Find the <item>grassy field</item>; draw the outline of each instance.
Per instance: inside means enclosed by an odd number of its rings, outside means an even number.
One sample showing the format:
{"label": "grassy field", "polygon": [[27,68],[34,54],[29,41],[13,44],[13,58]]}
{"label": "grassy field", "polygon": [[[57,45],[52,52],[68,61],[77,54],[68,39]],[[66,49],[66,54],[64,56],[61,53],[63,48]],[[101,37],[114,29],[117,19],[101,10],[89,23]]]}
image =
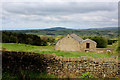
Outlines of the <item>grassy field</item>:
{"label": "grassy field", "polygon": [[54,49],[53,46],[36,46],[24,44],[8,43],[0,43],[1,46],[2,44],[2,47],[7,49],[9,51],[23,51],[32,52],[45,51],[50,51]]}
{"label": "grassy field", "polygon": [[90,56],[96,58],[109,58],[113,57],[113,55],[100,53],[98,54],[99,53],[87,52],[88,53],[84,52],[79,52],[65,51],[58,51],[54,50],[54,47],[56,46],[36,46],[23,44],[9,43],[0,43],[0,46],[1,44],[3,48],[4,48],[8,51],[20,51],[33,52],[42,54],[46,53],[44,54],[50,54],[54,53],[58,56],[69,57],[75,57],[86,56]]}
{"label": "grassy field", "polygon": [[107,45],[107,48],[114,48],[113,45]]}

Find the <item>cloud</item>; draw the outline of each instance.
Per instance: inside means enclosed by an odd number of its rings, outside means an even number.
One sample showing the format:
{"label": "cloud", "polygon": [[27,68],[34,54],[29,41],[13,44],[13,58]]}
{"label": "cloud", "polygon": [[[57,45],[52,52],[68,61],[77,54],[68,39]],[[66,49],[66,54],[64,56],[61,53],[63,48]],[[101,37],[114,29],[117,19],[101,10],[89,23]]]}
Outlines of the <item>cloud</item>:
{"label": "cloud", "polygon": [[117,26],[117,21],[118,23],[117,16],[118,18],[117,13],[118,13],[117,8],[117,3],[105,2],[99,2],[101,3],[95,2],[89,2],[91,3],[85,2],[49,2],[45,2],[37,3],[33,2],[15,3],[8,3],[4,2],[2,8],[2,17],[4,29],[8,29],[8,28],[12,29],[16,27],[18,27],[18,29],[25,28],[41,28],[57,26],[62,26],[75,28],[74,27],[77,26],[76,28],[83,28],[80,26],[85,26],[86,28],[91,27],[112,27]]}
{"label": "cloud", "polygon": [[114,11],[116,9],[116,5],[112,3],[88,3],[84,2],[86,3],[76,2],[70,2],[60,3],[54,2],[50,3],[52,2],[35,3],[29,3],[25,2],[27,3],[7,3],[3,4],[3,9],[8,12],[10,13],[19,14],[34,15],[32,14],[37,15],[61,15],[70,14],[85,13],[93,12],[98,11]]}
{"label": "cloud", "polygon": [[3,2],[60,2],[58,3],[63,2],[119,2],[119,0],[11,0],[13,1],[7,0],[0,0]]}

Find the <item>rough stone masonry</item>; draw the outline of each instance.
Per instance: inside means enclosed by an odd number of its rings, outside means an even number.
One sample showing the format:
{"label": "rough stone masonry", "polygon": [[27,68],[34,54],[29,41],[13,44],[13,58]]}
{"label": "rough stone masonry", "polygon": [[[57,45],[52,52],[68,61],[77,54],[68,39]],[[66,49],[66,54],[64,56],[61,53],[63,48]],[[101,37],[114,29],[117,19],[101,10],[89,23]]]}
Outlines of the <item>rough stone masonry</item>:
{"label": "rough stone masonry", "polygon": [[[104,78],[102,77],[109,78],[113,78],[117,77],[120,73],[120,62],[117,61],[119,60],[112,58],[104,58],[95,59],[91,57],[63,57],[57,56],[54,54],[41,54],[37,53],[23,52],[7,51],[3,51],[2,54],[2,71],[5,72],[10,72],[11,74],[15,74],[19,72],[21,70],[25,70],[41,72],[46,71],[49,73],[47,74],[53,74],[59,77],[60,78],[68,78],[68,77],[72,78],[76,78],[76,76],[81,76],[83,73],[88,72],[99,78]],[[119,67],[118,65],[119,63]]]}
{"label": "rough stone masonry", "polygon": [[99,59],[95,59],[91,57],[57,57],[57,55],[55,59],[59,60],[59,63],[55,65],[52,65],[48,67],[48,73],[54,74],[59,76],[60,77],[64,78],[65,77],[70,77],[74,78],[76,76],[82,76],[80,75],[86,72],[90,72],[89,73],[94,75],[95,76],[99,78],[104,78],[102,77],[109,78],[115,78],[117,74],[118,75],[119,74],[118,71],[118,60],[111,58],[104,59],[100,58]]}

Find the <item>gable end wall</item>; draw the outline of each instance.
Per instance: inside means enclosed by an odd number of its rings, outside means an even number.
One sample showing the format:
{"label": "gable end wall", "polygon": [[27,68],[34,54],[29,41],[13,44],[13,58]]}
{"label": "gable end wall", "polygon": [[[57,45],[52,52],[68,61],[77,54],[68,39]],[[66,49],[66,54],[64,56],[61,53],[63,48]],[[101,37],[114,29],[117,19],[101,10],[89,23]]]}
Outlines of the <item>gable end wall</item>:
{"label": "gable end wall", "polygon": [[71,37],[72,36],[68,35],[62,39],[61,40],[57,42],[56,46],[56,50],[67,51],[80,51],[80,42],[79,42]]}

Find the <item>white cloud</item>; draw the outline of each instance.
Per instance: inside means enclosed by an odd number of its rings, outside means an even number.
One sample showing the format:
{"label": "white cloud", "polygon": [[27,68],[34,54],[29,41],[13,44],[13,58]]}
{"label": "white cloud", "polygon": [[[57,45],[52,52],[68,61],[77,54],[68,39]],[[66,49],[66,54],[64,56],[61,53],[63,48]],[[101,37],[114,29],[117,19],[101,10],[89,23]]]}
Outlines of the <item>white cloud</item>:
{"label": "white cloud", "polygon": [[60,2],[58,3],[62,2],[60,3],[65,2],[119,2],[119,0],[11,0],[13,1],[9,0],[0,0],[3,2]]}
{"label": "white cloud", "polygon": [[2,10],[3,8],[2,15],[3,13],[2,17],[4,29],[12,29],[37,28],[41,28],[57,26],[62,26],[74,28],[81,28],[84,26],[85,28],[94,27],[116,27],[117,25],[118,19],[117,21],[118,16],[117,5],[117,1],[116,3],[104,2],[99,3],[95,2],[89,3],[75,2],[75,1],[73,2],[59,2],[61,3],[55,2],[50,2],[32,3],[28,2],[22,3],[3,3],[3,5]]}

